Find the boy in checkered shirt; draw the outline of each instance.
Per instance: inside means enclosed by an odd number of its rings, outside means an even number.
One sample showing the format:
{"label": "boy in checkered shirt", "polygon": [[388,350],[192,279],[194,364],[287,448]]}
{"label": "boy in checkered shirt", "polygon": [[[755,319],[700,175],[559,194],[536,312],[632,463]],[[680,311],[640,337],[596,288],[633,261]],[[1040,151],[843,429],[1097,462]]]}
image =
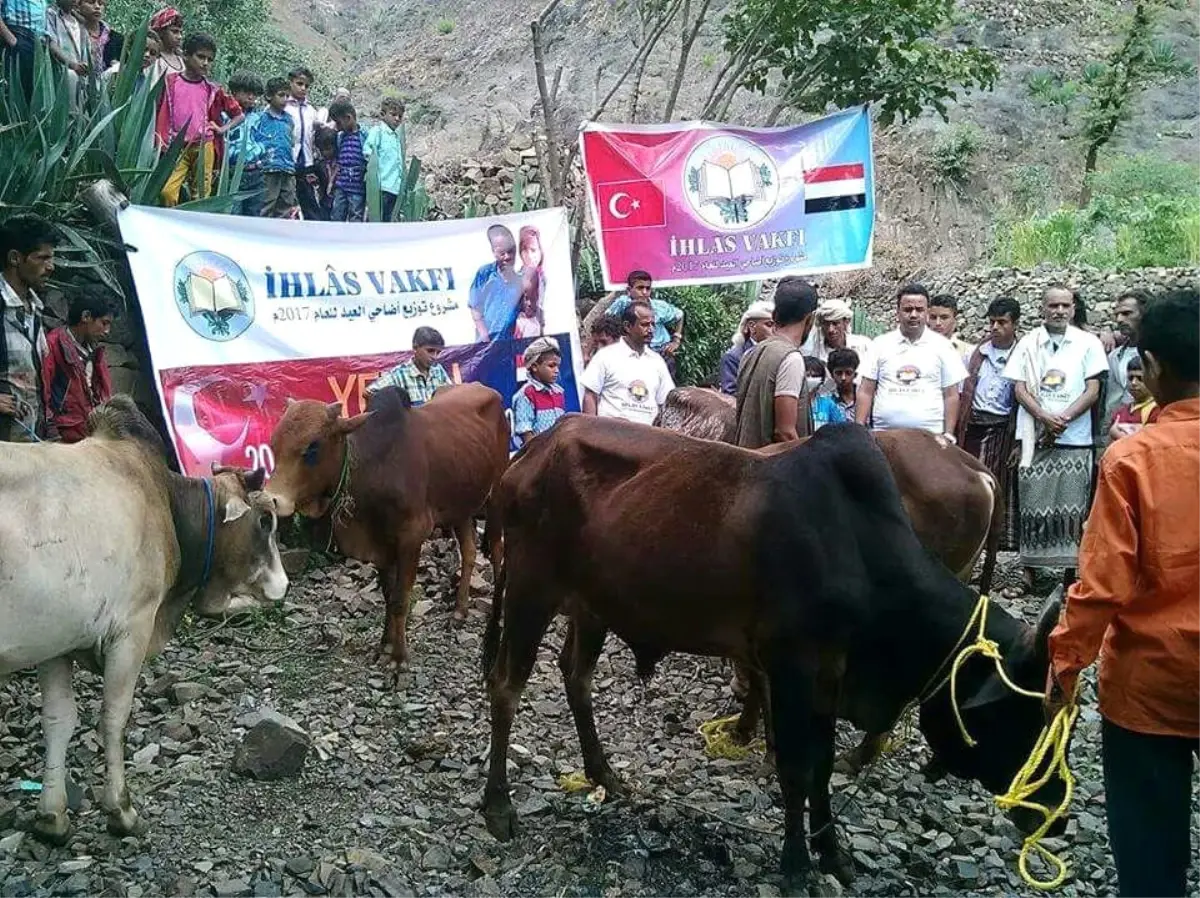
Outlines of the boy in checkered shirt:
{"label": "boy in checkered shirt", "polygon": [[416,329],[413,339],[413,355],[408,361],[401,363],[379,377],[367,390],[368,397],[389,386],[400,386],[406,391],[413,407],[420,406],[432,399],[434,393],[439,387],[450,384],[451,380],[444,367],[436,361],[445,346],[444,337],[433,327],[423,326]]}
{"label": "boy in checkered shirt", "polygon": [[523,446],[535,436],[548,430],[565,414],[565,397],[563,389],[557,383],[562,356],[557,342],[551,337],[543,337],[533,341],[524,351],[524,362],[529,375],[526,383],[517,391],[512,400],[513,431]]}

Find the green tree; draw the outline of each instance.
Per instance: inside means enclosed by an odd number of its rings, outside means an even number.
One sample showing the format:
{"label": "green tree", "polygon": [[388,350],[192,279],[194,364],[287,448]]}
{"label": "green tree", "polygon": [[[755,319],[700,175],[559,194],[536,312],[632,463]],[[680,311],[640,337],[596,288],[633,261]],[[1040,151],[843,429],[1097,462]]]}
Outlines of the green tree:
{"label": "green tree", "polygon": [[842,108],[865,103],[874,104],[881,123],[910,119],[930,107],[946,118],[946,104],[957,98],[959,89],[991,89],[998,74],[996,62],[988,52],[977,48],[954,49],[937,40],[941,31],[955,19],[955,0],[738,0],[722,19],[727,60],[718,74],[702,117],[722,119],[738,89],[774,94],[776,103],[767,120],[773,125],[786,110],[819,115],[832,106]]}
{"label": "green tree", "polygon": [[1193,74],[1196,68],[1191,61],[1180,57],[1171,44],[1155,38],[1155,19],[1159,6],[1150,0],[1138,0],[1122,43],[1104,61],[1089,64],[1078,81],[1071,81],[1061,72],[1040,72],[1029,81],[1030,93],[1041,102],[1061,109],[1064,122],[1069,122],[1072,112],[1077,118],[1075,134],[1082,143],[1084,151],[1084,174],[1079,200],[1080,207],[1088,205],[1093,194],[1092,175],[1096,171],[1099,153],[1116,135],[1121,126],[1129,121],[1135,109],[1138,96],[1149,87]]}

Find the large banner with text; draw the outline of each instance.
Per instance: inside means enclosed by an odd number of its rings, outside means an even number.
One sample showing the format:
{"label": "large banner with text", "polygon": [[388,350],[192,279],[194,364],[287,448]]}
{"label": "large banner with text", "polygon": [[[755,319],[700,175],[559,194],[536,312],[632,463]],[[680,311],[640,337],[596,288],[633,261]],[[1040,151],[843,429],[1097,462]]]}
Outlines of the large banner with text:
{"label": "large banner with text", "polygon": [[366,388],[382,373],[410,358],[414,334],[419,327],[436,328],[447,345],[439,360],[455,382],[480,381],[500,392],[507,406],[525,377],[523,349],[538,336],[554,336],[563,352],[560,380],[569,410],[579,410],[578,380],[582,368],[566,211],[554,209],[490,218],[406,224],[351,224],[261,219],[129,206],[119,218],[144,321],[163,410],[182,466],[192,476],[207,473],[213,463],[273,469],[269,437],[289,398],[339,402],[345,415],[359,414],[366,407]]}
{"label": "large banner with text", "polygon": [[699,122],[646,125],[585,124],[580,137],[592,219],[597,232],[604,280],[609,288],[623,287],[630,271],[647,270],[658,285],[678,285],[757,280],[793,274],[811,274],[868,267],[871,263],[874,213],[874,193],[870,117],[864,108],[855,108],[802,125],[777,128],[745,128]]}

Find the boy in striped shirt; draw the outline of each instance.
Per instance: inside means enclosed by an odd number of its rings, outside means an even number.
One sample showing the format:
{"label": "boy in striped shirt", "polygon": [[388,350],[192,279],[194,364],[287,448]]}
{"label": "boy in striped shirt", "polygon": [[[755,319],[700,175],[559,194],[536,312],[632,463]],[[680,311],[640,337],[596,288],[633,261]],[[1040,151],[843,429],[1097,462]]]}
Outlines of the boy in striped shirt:
{"label": "boy in striped shirt", "polygon": [[513,431],[522,446],[535,436],[548,430],[565,414],[565,393],[557,382],[562,358],[559,346],[553,338],[542,337],[529,344],[524,353],[524,361],[529,376],[527,382],[514,395],[511,403],[513,415]]}
{"label": "boy in striped shirt", "polygon": [[364,135],[357,122],[356,112],[352,104],[344,100],[340,100],[330,105],[329,116],[337,126],[337,163],[331,220],[338,222],[360,222],[365,220],[365,177],[367,165],[363,147]]}

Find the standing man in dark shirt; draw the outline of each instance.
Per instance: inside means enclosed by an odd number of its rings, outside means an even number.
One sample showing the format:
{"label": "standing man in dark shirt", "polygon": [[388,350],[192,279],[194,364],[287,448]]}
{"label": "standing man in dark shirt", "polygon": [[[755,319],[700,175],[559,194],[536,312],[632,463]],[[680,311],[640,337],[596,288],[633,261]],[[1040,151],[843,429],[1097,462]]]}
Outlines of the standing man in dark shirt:
{"label": "standing man in dark shirt", "polygon": [[59,232],[47,221],[36,214],[16,215],[0,225],[0,298],[2,305],[0,344],[0,442],[36,442],[49,436],[42,394],[42,362],[48,352],[43,317],[44,306],[39,296],[54,270],[54,254]]}
{"label": "standing man in dark shirt", "polygon": [[799,350],[811,328],[817,304],[817,291],[812,285],[795,276],[779,281],[774,298],[775,333],[743,356],[738,376],[736,444],[745,448],[756,449],[777,442],[790,442],[811,434],[805,359]]}

